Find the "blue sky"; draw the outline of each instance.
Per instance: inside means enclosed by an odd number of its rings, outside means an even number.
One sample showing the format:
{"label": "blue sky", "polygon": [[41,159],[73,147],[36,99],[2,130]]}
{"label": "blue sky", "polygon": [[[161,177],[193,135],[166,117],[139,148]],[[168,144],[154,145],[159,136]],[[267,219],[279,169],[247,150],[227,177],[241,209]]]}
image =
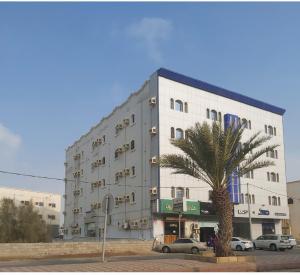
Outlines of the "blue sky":
{"label": "blue sky", "polygon": [[[287,109],[285,116],[286,159],[288,180],[300,179],[299,164],[300,149],[298,145],[300,138],[298,123],[299,116],[300,66],[300,3],[78,3],[2,3],[0,10],[0,170],[20,171],[35,174],[64,177],[64,158],[65,148],[94,125],[116,105],[125,100],[130,93],[137,90],[156,68],[164,67],[243,94],[256,98]],[[45,191],[64,192],[64,185],[59,182],[0,175],[0,185],[28,188]]]}

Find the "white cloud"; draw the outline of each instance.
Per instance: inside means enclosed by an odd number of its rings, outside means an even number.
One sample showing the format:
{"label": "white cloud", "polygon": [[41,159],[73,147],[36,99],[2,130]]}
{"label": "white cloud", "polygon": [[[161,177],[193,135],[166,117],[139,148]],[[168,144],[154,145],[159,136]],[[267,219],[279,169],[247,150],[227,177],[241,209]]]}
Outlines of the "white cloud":
{"label": "white cloud", "polygon": [[157,62],[161,62],[162,60],[161,43],[165,41],[170,37],[173,27],[171,21],[161,18],[142,18],[141,20],[129,26],[126,31],[128,35],[136,39],[146,47],[149,56]]}
{"label": "white cloud", "polygon": [[0,144],[1,156],[6,158],[10,158],[13,157],[16,152],[19,148],[21,144],[22,140],[20,136],[14,133],[9,129],[4,126],[4,125],[0,123]]}

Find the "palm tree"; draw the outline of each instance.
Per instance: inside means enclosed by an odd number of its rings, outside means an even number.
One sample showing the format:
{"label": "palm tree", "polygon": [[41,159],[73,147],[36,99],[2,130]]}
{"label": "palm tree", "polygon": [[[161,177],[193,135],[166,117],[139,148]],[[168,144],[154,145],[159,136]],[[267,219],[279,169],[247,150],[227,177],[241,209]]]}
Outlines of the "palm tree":
{"label": "palm tree", "polygon": [[234,174],[239,177],[253,170],[274,165],[274,162],[267,160],[263,160],[259,158],[279,145],[265,145],[266,142],[270,140],[271,136],[261,136],[260,132],[256,133],[252,136],[243,144],[242,141],[244,126],[240,124],[236,126],[232,124],[228,128],[224,129],[218,122],[214,122],[210,127],[206,122],[202,124],[196,122],[195,126],[187,130],[185,139],[181,139],[171,140],[171,144],[180,149],[185,154],[172,154],[162,155],[160,159],[160,167],[172,168],[174,174],[186,174],[198,179],[203,182],[207,183],[212,189],[212,201],[217,213],[218,223],[218,229],[216,247],[216,256],[228,256],[232,255],[230,244],[232,236],[232,219],[233,207],[228,190],[228,185],[230,177]]}

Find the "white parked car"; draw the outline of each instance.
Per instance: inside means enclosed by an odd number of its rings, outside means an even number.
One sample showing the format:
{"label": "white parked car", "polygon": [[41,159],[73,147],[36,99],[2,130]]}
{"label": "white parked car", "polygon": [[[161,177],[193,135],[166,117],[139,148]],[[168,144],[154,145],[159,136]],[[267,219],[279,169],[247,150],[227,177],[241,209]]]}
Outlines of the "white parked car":
{"label": "white parked car", "polygon": [[290,241],[290,245],[289,249],[293,249],[293,247],[297,245],[296,239],[291,235],[288,235],[289,241]]}
{"label": "white parked car", "polygon": [[291,246],[290,243],[288,236],[284,235],[274,234],[269,234],[267,235],[263,235],[259,237],[255,240],[253,241],[255,249],[269,249],[273,251],[277,251],[278,249],[281,251],[283,251]]}
{"label": "white parked car", "polygon": [[253,242],[239,237],[233,237],[231,241],[231,249],[234,250],[241,251],[248,250],[252,250],[254,246],[253,247]]}

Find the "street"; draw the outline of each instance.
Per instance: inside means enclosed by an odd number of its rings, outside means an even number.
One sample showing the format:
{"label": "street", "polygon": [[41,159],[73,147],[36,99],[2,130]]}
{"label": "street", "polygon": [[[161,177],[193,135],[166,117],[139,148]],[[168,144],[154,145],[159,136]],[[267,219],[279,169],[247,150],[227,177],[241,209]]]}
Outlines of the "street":
{"label": "street", "polygon": [[49,259],[30,260],[4,261],[0,262],[0,272],[7,272],[11,271],[18,272],[32,272],[67,271],[71,272],[80,271],[82,272],[87,271],[94,272],[99,271],[116,272],[120,271],[143,272],[149,271],[150,272],[202,271],[277,271],[286,270],[297,271],[300,267],[300,248],[291,250],[287,250],[283,252],[264,251],[262,250],[239,252],[235,254],[242,255],[253,255],[257,256],[257,265],[252,263],[234,264],[215,264],[183,259],[183,254],[172,254],[152,253],[146,256],[119,256],[109,257],[105,263],[100,262],[100,257],[86,258],[71,258]]}

